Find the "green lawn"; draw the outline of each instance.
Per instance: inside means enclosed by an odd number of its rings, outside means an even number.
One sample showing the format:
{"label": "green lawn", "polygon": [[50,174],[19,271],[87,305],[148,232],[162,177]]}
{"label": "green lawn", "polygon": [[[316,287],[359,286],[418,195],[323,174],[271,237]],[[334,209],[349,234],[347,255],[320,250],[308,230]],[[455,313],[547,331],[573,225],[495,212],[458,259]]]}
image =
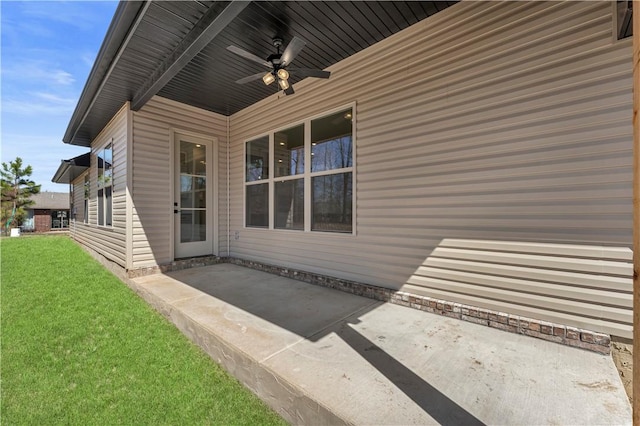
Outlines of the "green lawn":
{"label": "green lawn", "polygon": [[285,424],[280,418],[182,335],[168,322],[68,238],[63,236],[26,236],[18,238],[4,238],[1,242],[1,406],[0,423],[4,425],[25,424],[99,424],[171,424],[180,425],[203,424],[241,424],[246,425]]}

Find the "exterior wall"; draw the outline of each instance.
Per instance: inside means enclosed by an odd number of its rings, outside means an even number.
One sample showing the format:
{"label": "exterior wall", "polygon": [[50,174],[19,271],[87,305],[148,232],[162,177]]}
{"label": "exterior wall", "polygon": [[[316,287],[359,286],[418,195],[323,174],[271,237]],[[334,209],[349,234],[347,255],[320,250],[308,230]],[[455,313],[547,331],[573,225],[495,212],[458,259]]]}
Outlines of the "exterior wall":
{"label": "exterior wall", "polygon": [[158,97],[154,97],[139,111],[133,113],[133,135],[132,196],[133,203],[132,236],[132,268],[152,267],[173,261],[173,242],[171,238],[174,218],[173,207],[173,186],[171,144],[172,131],[177,130],[191,132],[217,138],[218,144],[218,163],[216,172],[218,173],[219,247],[220,254],[225,255],[227,247],[227,222],[226,218],[227,168],[227,117]]}
{"label": "exterior wall", "polygon": [[83,224],[84,222],[84,177],[89,171],[87,172],[78,177],[72,182],[73,190],[73,198],[71,202],[74,207],[75,211],[75,216],[72,211],[69,227],[73,238],[73,233],[77,230],[76,223]]}
{"label": "exterior wall", "polygon": [[[631,41],[613,42],[612,3],[578,2],[462,2],[333,66],[330,81],[308,80],[296,85],[294,97],[274,96],[231,116],[230,185],[230,256],[402,290],[445,239],[529,242],[545,244],[553,255],[554,244],[616,247],[630,253],[632,217],[631,202]],[[356,101],[356,236],[243,228],[244,142],[255,136]],[[498,297],[506,311],[546,287],[544,280],[531,280],[531,289],[487,292],[473,300],[478,307]],[[410,291],[460,303],[470,296],[453,283],[437,289],[430,280],[413,280]],[[585,318],[580,326],[602,331],[606,312]],[[623,287],[614,290],[630,301],[631,282],[623,273]],[[614,334],[629,335],[631,310],[624,309],[624,326]],[[555,308],[543,304],[536,317],[542,319]],[[611,291],[605,278],[597,285],[601,291]],[[581,257],[580,250],[559,256]],[[564,271],[550,262],[547,268]]]}
{"label": "exterior wall", "polygon": [[[126,267],[126,211],[127,159],[126,153],[128,105],[125,105],[115,116],[91,144],[91,163],[89,171],[90,175],[89,224],[84,224],[80,214],[77,218],[71,234],[74,239],[99,253],[122,267]],[[110,142],[113,146],[113,227],[97,226],[97,172],[96,151]],[[82,211],[83,199],[83,178],[74,182],[75,205]]]}
{"label": "exterior wall", "polygon": [[84,173],[72,182],[73,188],[73,198],[72,203],[74,207],[75,211],[75,215],[71,218],[80,223],[84,223],[85,216],[84,207],[84,179],[86,174]]}

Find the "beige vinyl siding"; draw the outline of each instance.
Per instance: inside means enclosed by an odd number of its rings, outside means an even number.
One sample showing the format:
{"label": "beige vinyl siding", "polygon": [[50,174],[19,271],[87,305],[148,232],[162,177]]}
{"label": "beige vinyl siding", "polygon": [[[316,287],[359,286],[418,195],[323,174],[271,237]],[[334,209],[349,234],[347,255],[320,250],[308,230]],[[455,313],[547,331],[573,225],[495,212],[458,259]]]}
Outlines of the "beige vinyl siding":
{"label": "beige vinyl siding", "polygon": [[[79,217],[76,221],[73,237],[79,242],[96,251],[121,266],[126,268],[126,203],[127,161],[126,154],[127,132],[127,113],[128,105],[125,105],[115,116],[91,144],[90,187],[89,210],[89,223],[85,225]],[[113,206],[112,214],[113,226],[97,226],[97,175],[96,152],[110,143],[113,147],[113,194],[112,198]],[[78,205],[82,209],[83,201],[83,176],[75,187],[75,193],[80,196]]]}
{"label": "beige vinyl siding", "polygon": [[173,261],[173,243],[171,239],[173,224],[173,176],[171,176],[171,145],[172,131],[186,131],[217,138],[218,148],[218,163],[215,172],[218,176],[219,244],[220,255],[226,254],[227,242],[226,214],[227,174],[226,160],[227,156],[227,118],[217,114],[155,96],[139,111],[133,113],[133,157],[132,198],[133,202],[132,227],[132,268],[153,266]]}
{"label": "beige vinyl siding", "polygon": [[69,229],[70,235],[72,239],[76,239],[76,235],[77,229],[76,224],[83,223],[84,219],[84,179],[86,172],[81,175],[72,182],[73,190],[73,198],[72,202],[76,212],[75,217],[72,210],[69,225]]}
{"label": "beige vinyl siding", "polygon": [[[461,2],[331,67],[331,80],[309,79],[295,86],[295,96],[275,95],[230,117],[231,256],[239,257],[397,289],[401,289],[445,239],[544,243],[551,254],[555,245],[618,247],[628,251],[631,246],[632,127],[630,122],[632,81],[630,40],[614,42],[611,2]],[[352,102],[356,102],[355,236],[243,228],[244,141]],[[508,312],[530,294],[522,286],[490,292],[487,284],[480,284],[465,295],[453,284],[432,290],[434,297],[461,302],[472,297],[475,305],[492,304]],[[600,292],[618,291],[623,313],[609,320],[630,324],[630,278],[621,276],[614,289],[606,279],[591,284]],[[569,318],[564,322],[601,329],[607,328],[584,309],[580,322],[568,309],[539,299],[537,317],[548,310]],[[412,283],[428,296],[431,286]],[[532,284],[538,292],[546,286],[536,278]],[[554,269],[553,265],[530,265],[534,269]],[[557,292],[555,298],[572,298],[567,293]]]}
{"label": "beige vinyl siding", "polygon": [[[88,171],[77,178],[72,182],[73,190],[73,198],[72,203],[76,213],[74,217],[71,211],[72,217],[77,222],[83,223],[84,219],[84,180]],[[73,223],[73,220],[69,223]]]}
{"label": "beige vinyl siding", "polygon": [[602,331],[618,336],[631,337],[632,329],[632,291],[630,283],[633,274],[632,251],[628,248],[504,241],[444,239],[408,280],[402,290],[437,298],[450,299],[454,293],[457,302],[575,326]]}

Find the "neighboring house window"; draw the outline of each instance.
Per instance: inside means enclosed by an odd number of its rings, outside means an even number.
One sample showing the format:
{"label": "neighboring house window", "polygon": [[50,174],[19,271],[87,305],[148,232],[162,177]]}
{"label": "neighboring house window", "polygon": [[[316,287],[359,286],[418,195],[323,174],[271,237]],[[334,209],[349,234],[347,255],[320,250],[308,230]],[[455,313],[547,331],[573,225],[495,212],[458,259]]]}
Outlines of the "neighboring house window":
{"label": "neighboring house window", "polygon": [[97,155],[98,171],[97,187],[98,221],[98,225],[107,226],[112,226],[112,199],[113,177],[113,158],[112,145],[110,144],[103,149],[99,151]]}
{"label": "neighboring house window", "polygon": [[84,200],[83,205],[83,222],[88,224],[89,220],[89,209],[90,187],[90,180],[89,173],[87,173],[84,178],[83,191]]}
{"label": "neighboring house window", "polygon": [[353,190],[354,168],[353,108],[349,107],[331,114],[280,130],[250,141],[246,142],[245,173],[245,226],[250,227],[348,233],[353,233]]}
{"label": "neighboring house window", "polygon": [[54,229],[63,228],[67,228],[69,224],[68,219],[68,212],[65,210],[54,210],[50,212],[51,216],[51,228]]}

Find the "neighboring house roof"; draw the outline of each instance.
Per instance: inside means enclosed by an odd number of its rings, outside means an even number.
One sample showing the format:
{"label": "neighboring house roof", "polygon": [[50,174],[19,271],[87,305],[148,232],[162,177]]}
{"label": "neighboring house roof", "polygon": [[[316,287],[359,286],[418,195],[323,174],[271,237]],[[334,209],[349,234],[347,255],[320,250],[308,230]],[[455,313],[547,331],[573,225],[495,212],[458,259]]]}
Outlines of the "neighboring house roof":
{"label": "neighboring house roof", "polygon": [[[278,35],[285,47],[295,35],[306,41],[306,45],[294,61],[295,67],[324,69],[455,3],[447,1],[365,1],[349,2],[327,1],[253,2],[183,1],[122,1],[119,5],[63,139],[66,143],[88,146],[120,108],[129,100],[134,111],[140,109],[152,96],[157,95],[225,115],[230,115],[276,93],[276,87],[258,83],[241,85],[234,83],[239,79],[267,69],[226,49],[233,44],[261,58],[276,52],[271,40]],[[301,78],[292,76],[290,81],[295,84]]]}
{"label": "neighboring house roof", "polygon": [[90,153],[86,153],[68,160],[62,160],[60,165],[53,177],[51,182],[60,183],[70,183],[87,170],[90,166]]}
{"label": "neighboring house roof", "polygon": [[26,208],[31,210],[36,209],[66,210],[70,208],[70,200],[69,193],[61,192],[52,192],[46,191],[31,196],[30,199],[36,203]]}

